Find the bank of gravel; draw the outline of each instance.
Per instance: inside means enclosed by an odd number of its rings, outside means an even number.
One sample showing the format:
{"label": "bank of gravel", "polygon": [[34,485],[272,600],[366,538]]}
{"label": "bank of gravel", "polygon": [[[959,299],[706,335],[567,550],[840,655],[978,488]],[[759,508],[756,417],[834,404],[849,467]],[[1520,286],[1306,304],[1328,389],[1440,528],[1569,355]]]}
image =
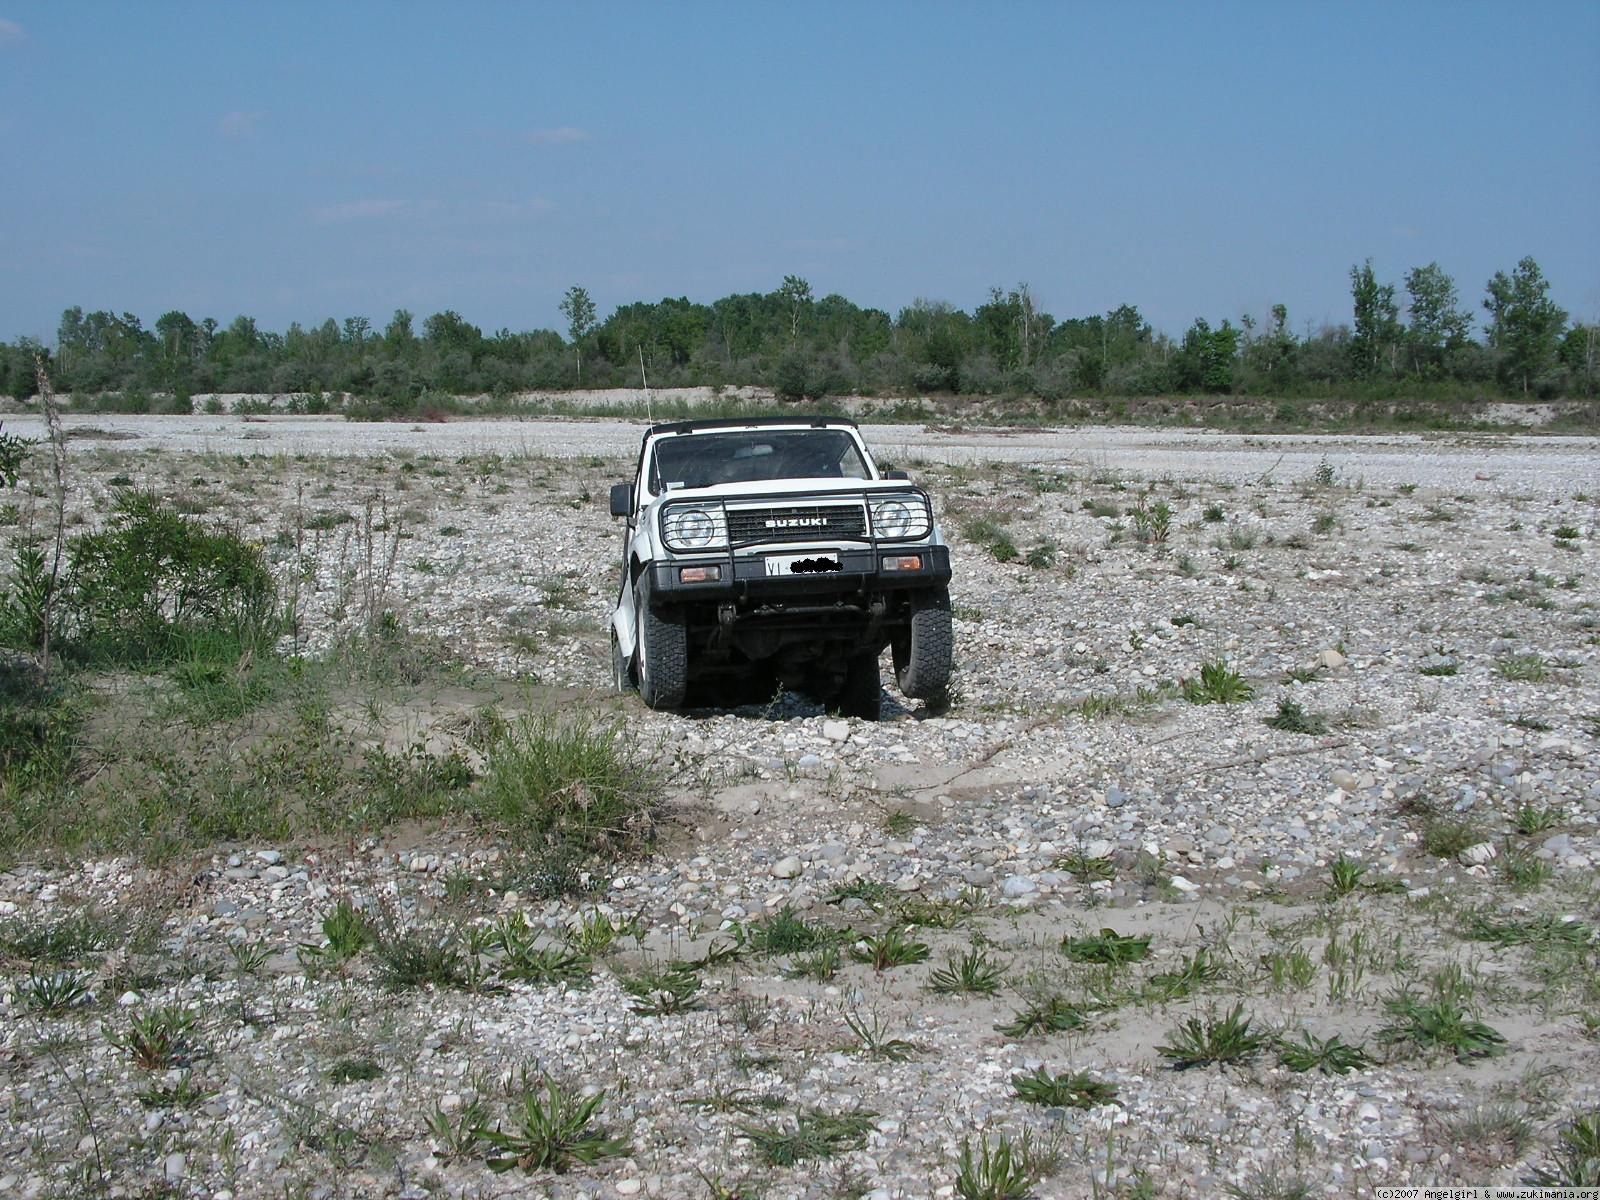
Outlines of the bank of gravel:
{"label": "bank of gravel", "polygon": [[[0,1195],[49,1196],[100,1180],[128,1195],[498,1195],[516,1186],[473,1153],[451,1159],[422,1117],[479,1103],[501,1121],[520,1072],[546,1073],[607,1094],[599,1116],[628,1154],[525,1186],[548,1196],[711,1195],[708,1178],[771,1196],[951,1196],[958,1145],[972,1135],[1054,1138],[1061,1157],[1036,1194],[1082,1196],[1095,1178],[1183,1197],[1300,1178],[1318,1195],[1368,1194],[1380,1184],[1515,1182],[1546,1161],[1559,1122],[1595,1105],[1596,1052],[1579,1016],[1595,1000],[1593,951],[1463,940],[1465,913],[1595,924],[1599,801],[1593,441],[1228,439],[1105,431],[1069,436],[874,432],[934,492],[957,554],[958,704],[936,717],[887,690],[883,722],[835,721],[793,695],[760,709],[662,714],[605,694],[605,630],[619,537],[602,506],[637,426],[518,424],[458,441],[450,426],[400,431],[417,441],[326,458],[237,423],[196,443],[72,442],[89,517],[116,480],[185,496],[262,540],[299,594],[302,654],[318,654],[375,590],[405,623],[486,672],[592,698],[660,759],[679,819],[655,856],[622,866],[581,902],[506,891],[510,852],[472,831],[398,830],[356,845],[227,846],[175,871],[118,859],[65,868],[23,863],[0,879],[0,920],[40,923],[84,905],[164,914],[151,944],[98,963],[94,1002],[57,1019],[26,1012],[23,967],[10,970],[0,1051],[10,1119],[0,1138]],[[596,908],[640,926],[582,987],[387,992],[369,955],[340,971],[309,969],[296,948],[321,942],[320,919],[342,897],[407,927],[488,926],[514,912],[555,935]],[[1454,963],[1508,1050],[1486,1061],[1402,1056],[1344,1077],[1292,1074],[1267,1053],[1243,1067],[1173,1071],[1156,1051],[1181,1019],[1244,1001],[1259,1025],[1375,1044],[1387,994]],[[706,972],[697,1008],[643,1017],[617,981],[652,961],[702,954],[733,923],[754,927],[786,907],[821,925],[877,933],[920,914],[931,963],[880,971],[847,960],[831,981],[787,978],[792,959],[753,956]],[[1183,1000],[1114,1004],[1076,1031],[1020,1039],[994,1028],[1050,991],[1086,1004],[1109,980],[1062,960],[1061,936],[1105,927],[1151,935],[1152,959],[1120,977],[1140,980],[1208,951],[1227,964],[1221,979]],[[102,1033],[161,1003],[201,1014],[191,1076],[208,1094],[192,1108],[140,1104],[152,1080]],[[799,1170],[765,1164],[747,1129],[812,1109],[873,1112],[862,1146]],[[1011,1096],[1011,1076],[1039,1065],[1086,1070],[1118,1087],[1117,1102],[1087,1110],[1036,1108]],[[1008,988],[992,1000],[941,997],[926,990],[930,968],[978,943],[1008,965]],[[1175,685],[1220,658],[1255,687],[1246,704],[1187,704]],[[458,702],[397,705],[395,739],[443,739]],[[961,532],[979,517],[1000,522],[1040,566],[999,562]],[[1470,1131],[1500,1106],[1525,1118],[1532,1139],[1516,1147]],[[911,1043],[904,1062],[863,1054],[846,1016]],[[1328,902],[1329,865],[1342,855],[1366,865],[1368,889]],[[1457,854],[1429,853],[1425,813],[1472,832]],[[1285,698],[1328,724],[1315,736],[1265,725]],[[1134,513],[1140,502],[1171,509],[1165,539],[1140,541]],[[1503,872],[1508,858],[1549,870],[1547,883],[1516,892]],[[350,1055],[372,1060],[378,1078],[336,1084],[327,1070]],[[1297,947],[1316,968],[1302,987],[1272,975]],[[261,946],[260,966],[241,971],[229,945]],[[24,494],[10,539],[41,509]],[[1524,810],[1549,815],[1535,834],[1517,832]]]}

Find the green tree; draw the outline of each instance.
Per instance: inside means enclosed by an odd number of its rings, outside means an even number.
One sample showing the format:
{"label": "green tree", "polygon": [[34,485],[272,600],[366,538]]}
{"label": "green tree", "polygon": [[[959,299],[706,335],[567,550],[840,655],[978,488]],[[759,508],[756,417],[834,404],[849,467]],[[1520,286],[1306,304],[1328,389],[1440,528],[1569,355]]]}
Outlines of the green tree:
{"label": "green tree", "polygon": [[1498,271],[1486,286],[1487,296],[1483,303],[1491,318],[1488,333],[1489,345],[1499,354],[1501,379],[1509,386],[1519,387],[1525,395],[1538,379],[1554,368],[1559,343],[1566,324],[1567,314],[1548,298],[1548,284],[1534,259],[1526,256],[1518,264],[1510,278]]}
{"label": "green tree", "polygon": [[1600,378],[1600,325],[1592,321],[1588,323],[1575,322],[1568,330],[1562,341],[1560,357],[1585,396],[1595,395],[1597,378]]}
{"label": "green tree", "polygon": [[798,341],[798,332],[801,316],[811,305],[813,297],[810,284],[802,278],[787,274],[776,294],[788,308],[790,316],[790,339],[792,345]]}
{"label": "green tree", "polygon": [[397,309],[386,328],[383,337],[388,349],[397,354],[407,354],[414,348],[416,339],[413,327],[413,313],[404,309]]}
{"label": "green tree", "polygon": [[1232,390],[1234,363],[1239,341],[1239,331],[1225,319],[1215,331],[1204,318],[1197,318],[1185,335],[1178,357],[1177,380],[1180,390],[1224,393]]}
{"label": "green tree", "polygon": [[1374,378],[1387,366],[1392,372],[1399,343],[1400,330],[1394,285],[1381,285],[1376,281],[1370,257],[1361,267],[1353,266],[1350,271],[1354,314],[1354,329],[1350,349],[1356,375],[1362,378]]}
{"label": "green tree", "polygon": [[[1280,393],[1288,390],[1294,381],[1298,344],[1288,327],[1288,315],[1286,305],[1272,304],[1270,325],[1262,336],[1248,339],[1243,352],[1244,363],[1254,375],[1252,383]],[[1253,325],[1247,327],[1253,333]]]}
{"label": "green tree", "polygon": [[1422,376],[1442,373],[1448,354],[1459,349],[1468,339],[1471,319],[1469,313],[1459,308],[1457,290],[1452,278],[1435,262],[1410,270],[1405,277],[1405,286],[1409,299],[1409,324],[1406,330],[1405,340],[1410,352],[1412,370]]}
{"label": "green tree", "polygon": [[559,307],[568,320],[569,332],[575,353],[577,366],[577,380],[581,386],[581,351],[582,343],[594,329],[596,324],[596,308],[586,289],[575,285],[568,289]]}

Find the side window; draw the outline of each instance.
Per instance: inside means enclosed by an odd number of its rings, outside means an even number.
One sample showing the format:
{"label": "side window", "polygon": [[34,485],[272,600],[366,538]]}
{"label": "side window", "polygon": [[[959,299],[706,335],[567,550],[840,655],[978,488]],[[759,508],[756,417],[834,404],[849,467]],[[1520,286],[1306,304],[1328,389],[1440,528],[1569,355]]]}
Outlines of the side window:
{"label": "side window", "polygon": [[864,460],[862,454],[858,452],[854,444],[847,439],[844,444],[843,451],[840,462],[840,473],[844,478],[865,480],[871,478],[871,473]]}

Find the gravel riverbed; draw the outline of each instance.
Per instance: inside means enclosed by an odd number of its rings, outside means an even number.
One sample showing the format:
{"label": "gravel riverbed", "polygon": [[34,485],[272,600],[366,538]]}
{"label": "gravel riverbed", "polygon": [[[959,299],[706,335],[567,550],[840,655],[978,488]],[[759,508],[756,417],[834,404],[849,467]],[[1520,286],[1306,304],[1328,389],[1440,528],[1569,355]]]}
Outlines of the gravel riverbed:
{"label": "gravel riverbed", "polygon": [[[607,485],[627,475],[642,426],[618,419],[370,426],[329,419],[80,417],[67,420],[76,511],[91,525],[116,486],[148,486],[263,542],[303,616],[293,653],[323,653],[364,605],[393,609],[405,630],[437,640],[476,672],[460,682],[374,703],[377,740],[443,750],[484,703],[617,719],[669,779],[669,815],[655,852],[596,878],[588,897],[544,899],[510,886],[512,851],[469,824],[396,828],[359,841],[225,845],[184,863],[22,861],[0,876],[0,924],[38,929],[86,908],[159,912],[159,934],[137,952],[112,947],[95,966],[91,1001],[48,1019],[27,1004],[29,966],[0,962],[0,1196],[611,1196],[954,1197],[963,1142],[1028,1139],[1034,1196],[1370,1195],[1381,1185],[1518,1183],[1551,1164],[1562,1125],[1600,1103],[1594,924],[1600,919],[1600,590],[1595,581],[1600,441],[1526,436],[1253,437],[1160,430],[949,431],[870,426],[869,443],[931,491],[954,549],[958,677],[950,712],[935,716],[886,687],[882,721],[837,720],[792,694],[762,707],[661,714],[608,692],[607,626],[621,535],[604,510]],[[410,929],[485,931],[519,914],[548,946],[595,913],[632,926],[582,980],[548,986],[484,978],[476,988],[386,990],[369,951],[336,968],[308,953],[341,899]],[[451,1122],[510,1127],[522,1081],[549,1076],[602,1101],[593,1116],[620,1152],[566,1170],[490,1171],[485,1145],[450,1145]],[[831,976],[791,955],[744,952],[706,966],[682,1010],[648,1013],[621,984],[660,964],[708,955],[786,911],[819,929],[852,930]],[[1235,1063],[1176,1069],[1170,1047],[1187,1019],[1215,1023],[1236,1006],[1277,1041],[1337,1036],[1372,1060],[1347,1074],[1291,1070],[1270,1041]],[[1493,1055],[1460,1055],[1395,1035],[1405,996],[1452,1000],[1505,1038]],[[114,1034],[161,1005],[194,1014],[189,1054],[163,1072],[140,1068]],[[1115,1091],[1090,1107],[1024,1102],[1011,1080],[1038,1067],[1086,1073]],[[770,1143],[813,1114],[868,1114],[832,1147],[790,1164]],[[1005,968],[994,994],[947,994],[929,986],[947,958],[977,951]],[[1074,961],[1062,942],[1105,930],[1149,939],[1148,956],[1122,965]],[[894,930],[929,947],[927,961],[878,969],[849,953]],[[0,530],[0,557],[46,517],[45,480],[36,474]],[[1190,703],[1183,692],[1220,662],[1251,692],[1234,703]],[[1023,1034],[998,1028],[1056,997],[1075,1013],[1071,1028]],[[1363,868],[1343,896],[1331,886],[1340,863]]]}

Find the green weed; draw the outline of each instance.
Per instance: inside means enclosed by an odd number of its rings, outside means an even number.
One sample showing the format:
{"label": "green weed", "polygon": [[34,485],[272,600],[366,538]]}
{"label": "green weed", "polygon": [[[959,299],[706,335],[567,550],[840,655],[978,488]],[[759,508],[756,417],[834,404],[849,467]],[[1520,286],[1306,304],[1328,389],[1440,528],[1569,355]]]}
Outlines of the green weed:
{"label": "green weed", "polygon": [[1592,929],[1582,921],[1543,914],[1526,917],[1497,917],[1485,911],[1468,914],[1462,925],[1463,935],[1473,940],[1489,942],[1500,947],[1523,944],[1583,947],[1592,943]]}
{"label": "green weed", "polygon": [[963,1139],[958,1158],[954,1184],[956,1196],[961,1200],[1022,1200],[1031,1195],[1036,1177],[1026,1163],[1027,1155],[1024,1149],[1001,1133],[992,1144],[986,1135],[978,1138],[976,1151],[971,1139]]}
{"label": "green weed", "polygon": [[462,988],[469,983],[468,964],[454,933],[423,930],[386,935],[375,943],[379,980],[387,990],[396,991],[425,987],[442,988]]}
{"label": "green weed", "polygon": [[1425,852],[1440,858],[1455,858],[1470,846],[1480,843],[1483,839],[1481,831],[1471,820],[1439,816],[1425,822],[1421,835],[1421,842]]}
{"label": "green weed", "polygon": [[1061,949],[1068,959],[1075,962],[1120,965],[1148,958],[1151,936],[1121,935],[1111,928],[1102,928],[1098,934],[1081,936],[1066,935],[1061,944]]}
{"label": "green weed", "polygon": [[1533,836],[1559,825],[1563,822],[1565,814],[1558,808],[1524,803],[1518,807],[1513,817],[1513,825],[1517,832],[1525,836]]}
{"label": "green weed", "polygon": [[346,962],[376,942],[377,934],[368,918],[347,898],[341,898],[320,923],[325,942],[321,945],[302,944],[298,950],[303,961],[307,959],[338,965]]}
{"label": "green weed", "polygon": [[820,982],[828,982],[836,976],[841,963],[841,955],[838,946],[827,946],[808,955],[803,955],[793,960],[786,974],[794,978],[805,978]]}
{"label": "green weed", "polygon": [[1600,1187],[1600,1107],[1576,1116],[1561,1129],[1548,1166],[1538,1167],[1528,1179],[1530,1185],[1548,1187]]}
{"label": "green weed", "polygon": [[848,931],[839,931],[806,921],[796,913],[792,906],[786,905],[766,920],[750,926],[747,931],[747,942],[752,952],[770,955],[789,955],[807,952],[838,943],[848,936]]}
{"label": "green weed", "polygon": [[384,1073],[382,1067],[372,1059],[364,1057],[345,1057],[336,1061],[324,1071],[324,1077],[334,1084],[346,1084],[354,1082],[367,1082],[381,1077]]}
{"label": "green weed", "polygon": [[486,1162],[492,1171],[505,1172],[513,1169],[564,1172],[575,1166],[591,1166],[604,1158],[626,1154],[628,1147],[626,1140],[608,1137],[593,1121],[606,1096],[603,1090],[586,1097],[553,1079],[546,1079],[542,1096],[537,1089],[531,1089],[520,1098],[520,1107],[513,1113],[510,1129],[478,1129],[479,1138],[493,1148]]}
{"label": "green weed", "polygon": [[1174,970],[1152,974],[1145,983],[1146,997],[1160,1003],[1184,997],[1220,979],[1224,972],[1223,964],[1209,950],[1201,948]]}
{"label": "green weed", "polygon": [[1036,1000],[1014,1013],[1011,1020],[994,1026],[997,1031],[1008,1037],[1019,1038],[1074,1030],[1084,1026],[1088,1019],[1083,1009],[1069,1002],[1063,995],[1052,994]]}
{"label": "green weed", "polygon": [[193,1052],[192,1037],[198,1020],[194,1013],[179,1006],[169,1005],[143,1011],[130,1017],[126,1030],[117,1032],[108,1031],[109,1040],[120,1049],[127,1053],[136,1065],[146,1070],[163,1070],[186,1063]]}
{"label": "green weed", "polygon": [[1507,1042],[1504,1036],[1487,1024],[1470,1016],[1456,990],[1436,983],[1431,997],[1425,1001],[1409,991],[1400,992],[1385,1003],[1392,1020],[1377,1031],[1376,1038],[1384,1046],[1425,1054],[1445,1052],[1462,1061],[1493,1055],[1501,1051]]}
{"label": "green weed", "polygon": [[699,993],[701,985],[700,977],[685,962],[674,962],[665,966],[646,969],[622,980],[622,987],[636,999],[631,1011],[639,1015],[654,1016],[677,1015],[700,1007]]}
{"label": "green weed", "polygon": [[1244,702],[1253,697],[1253,688],[1236,672],[1229,668],[1225,661],[1218,659],[1201,665],[1199,677],[1182,681],[1182,696],[1191,703],[1203,705],[1217,703],[1224,704]]}
{"label": "green weed", "polygon": [[1067,1072],[1053,1075],[1042,1064],[1031,1073],[1012,1076],[1011,1081],[1014,1095],[1025,1102],[1038,1105],[1067,1108],[1090,1108],[1115,1102],[1118,1092],[1116,1085],[1093,1079],[1087,1072]]}
{"label": "green weed", "polygon": [[1342,853],[1329,866],[1329,893],[1336,898],[1347,896],[1359,888],[1368,869],[1364,864],[1350,859]]}
{"label": "green weed", "polygon": [[856,1039],[856,1044],[850,1049],[863,1055],[888,1061],[907,1061],[916,1051],[917,1047],[909,1041],[889,1036],[887,1026],[875,1012],[868,1020],[856,1014],[848,1013],[843,1016],[847,1027]]}
{"label": "green weed", "polygon": [[1089,857],[1080,848],[1058,859],[1056,865],[1058,869],[1065,871],[1081,883],[1086,883],[1112,879],[1115,875],[1115,862],[1107,857]]}
{"label": "green weed", "polygon": [[1295,700],[1289,697],[1279,698],[1276,714],[1263,720],[1266,725],[1277,730],[1315,736],[1325,735],[1328,731],[1328,723],[1325,717],[1314,713],[1309,713]]}
{"label": "green weed", "polygon": [[862,1147],[875,1124],[876,1112],[858,1110],[841,1114],[828,1114],[813,1109],[803,1113],[790,1125],[743,1125],[739,1132],[751,1141],[764,1163],[774,1167],[789,1167],[808,1160],[829,1158],[843,1151]]}
{"label": "green weed", "polygon": [[1308,1031],[1303,1031],[1298,1042],[1281,1042],[1278,1049],[1280,1063],[1291,1071],[1304,1072],[1315,1070],[1328,1075],[1344,1075],[1353,1070],[1361,1070],[1370,1066],[1372,1061],[1361,1046],[1352,1046],[1343,1042],[1337,1034],[1321,1040]]}
{"label": "green weed", "polygon": [[69,970],[42,972],[32,970],[18,986],[17,997],[25,1011],[47,1016],[58,1016],[92,1000],[92,973]]}
{"label": "green weed", "polygon": [[1547,677],[1546,665],[1540,656],[1532,654],[1504,656],[1496,661],[1496,670],[1500,677],[1509,681],[1526,682],[1541,682]]}
{"label": "green weed", "polygon": [[993,995],[999,991],[1009,965],[992,960],[983,950],[974,948],[958,958],[954,953],[947,955],[946,966],[933,968],[929,976],[929,989],[937,993]]}
{"label": "green weed", "polygon": [[1169,1060],[1175,1068],[1180,1070],[1211,1064],[1227,1065],[1247,1061],[1257,1056],[1269,1040],[1267,1035],[1251,1028],[1252,1020],[1244,1015],[1242,1004],[1236,1004],[1226,1015],[1219,1017],[1214,1013],[1189,1018],[1168,1033],[1169,1041],[1156,1047],[1158,1053]]}
{"label": "green weed", "polygon": [[855,961],[871,965],[875,971],[883,971],[895,967],[913,964],[927,960],[931,952],[930,947],[925,943],[907,938],[901,930],[894,929],[877,936],[866,937],[851,947],[850,954]]}

